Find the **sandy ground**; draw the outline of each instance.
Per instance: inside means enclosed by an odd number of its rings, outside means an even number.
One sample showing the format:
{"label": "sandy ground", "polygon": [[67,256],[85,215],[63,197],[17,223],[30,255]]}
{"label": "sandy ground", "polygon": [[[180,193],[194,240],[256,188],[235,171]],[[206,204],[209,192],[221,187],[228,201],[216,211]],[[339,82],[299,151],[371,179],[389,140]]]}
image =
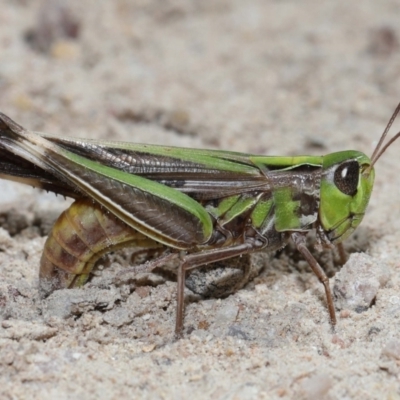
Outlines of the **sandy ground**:
{"label": "sandy ground", "polygon": [[[399,1],[393,1],[245,1],[212,0],[202,1],[45,1],[0,0],[0,109],[26,128],[62,135],[244,151],[268,155],[320,154],[347,149],[357,149],[370,154],[400,97]],[[0,309],[0,397],[6,399],[111,399],[134,398],[163,399],[293,399],[400,399],[400,262],[400,198],[398,148],[397,142],[378,163],[375,189],[365,220],[349,243],[348,252],[366,251],[355,255],[331,280],[339,318],[335,333],[330,327],[323,289],[299,255],[290,248],[271,260],[269,254],[254,257],[253,265],[264,269],[250,285],[223,299],[201,299],[188,291],[184,339],[174,342],[175,284],[172,278],[150,275],[134,290],[128,285],[112,285],[112,276],[129,261],[127,251],[111,256],[86,288],[58,291],[45,301],[38,298],[38,265],[46,234],[55,218],[69,202],[21,185],[0,181]],[[338,269],[328,252],[319,258],[332,276]]]}

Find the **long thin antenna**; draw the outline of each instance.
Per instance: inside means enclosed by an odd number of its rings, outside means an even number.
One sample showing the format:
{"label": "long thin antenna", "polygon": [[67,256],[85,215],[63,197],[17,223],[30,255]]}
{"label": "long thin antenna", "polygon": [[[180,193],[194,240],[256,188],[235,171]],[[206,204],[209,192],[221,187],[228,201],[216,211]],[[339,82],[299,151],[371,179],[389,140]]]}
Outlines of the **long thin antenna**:
{"label": "long thin antenna", "polygon": [[373,168],[372,167],[384,152],[390,144],[394,142],[399,136],[400,132],[393,137],[382,149],[383,150],[380,149],[393,123],[400,111],[400,103],[399,103],[396,108],[385,129],[371,157],[371,164],[370,168]]}
{"label": "long thin antenna", "polygon": [[[377,161],[380,157],[386,150],[396,139],[400,137],[400,130],[396,135],[389,140],[379,152],[379,153],[374,156],[372,157],[374,157],[371,162],[370,168],[372,168]],[[375,154],[375,152],[373,153]]]}

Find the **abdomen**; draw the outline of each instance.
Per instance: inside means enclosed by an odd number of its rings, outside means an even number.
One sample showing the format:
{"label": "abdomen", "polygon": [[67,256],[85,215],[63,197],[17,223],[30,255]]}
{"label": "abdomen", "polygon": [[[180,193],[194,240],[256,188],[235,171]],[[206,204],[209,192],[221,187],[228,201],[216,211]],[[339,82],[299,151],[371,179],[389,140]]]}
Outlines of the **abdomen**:
{"label": "abdomen", "polygon": [[123,247],[134,246],[150,248],[161,247],[161,245],[130,227],[92,200],[83,198],[75,201],[67,210],[62,213],[54,225],[45,245],[40,264],[40,287],[42,295],[47,296],[56,289],[78,287],[86,282],[95,264],[103,255]]}

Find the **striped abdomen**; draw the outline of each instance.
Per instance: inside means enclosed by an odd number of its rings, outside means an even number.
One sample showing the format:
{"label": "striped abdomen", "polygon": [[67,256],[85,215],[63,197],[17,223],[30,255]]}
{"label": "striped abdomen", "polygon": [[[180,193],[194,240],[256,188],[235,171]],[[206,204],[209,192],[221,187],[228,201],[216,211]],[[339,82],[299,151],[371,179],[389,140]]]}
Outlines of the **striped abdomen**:
{"label": "striped abdomen", "polygon": [[77,199],[68,209],[62,213],[54,225],[45,245],[40,264],[40,287],[42,294],[46,296],[56,289],[76,287],[84,284],[98,259],[107,253],[123,247],[134,246],[153,248],[161,245],[133,229],[96,203],[89,199]]}

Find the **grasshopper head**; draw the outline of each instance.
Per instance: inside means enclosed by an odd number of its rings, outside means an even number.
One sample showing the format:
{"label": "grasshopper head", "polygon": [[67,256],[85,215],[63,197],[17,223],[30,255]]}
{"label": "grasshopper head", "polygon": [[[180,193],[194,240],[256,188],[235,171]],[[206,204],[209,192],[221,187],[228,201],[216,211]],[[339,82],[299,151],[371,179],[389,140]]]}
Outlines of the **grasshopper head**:
{"label": "grasshopper head", "polygon": [[342,151],[344,152],[333,153],[324,157],[320,196],[319,220],[324,231],[330,242],[335,243],[341,242],[349,236],[357,227],[360,223],[365,213],[373,187],[374,179],[374,169],[370,159],[364,153],[353,151]]}
{"label": "grasshopper head", "polygon": [[400,137],[400,132],[398,132],[389,140],[384,144],[387,135],[393,123],[400,111],[400,103],[399,103],[383,132],[371,158],[360,152],[352,151],[347,151],[330,154],[324,157],[321,184],[319,218],[322,227],[328,239],[333,243],[337,243],[342,241],[348,237],[356,228],[360,223],[365,213],[373,187],[374,179],[374,166],[377,161],[390,145]]}
{"label": "grasshopper head", "polygon": [[323,163],[323,171],[321,181],[319,220],[323,230],[330,242],[335,243],[339,243],[348,237],[357,227],[360,223],[365,213],[373,187],[374,179],[374,166],[377,161],[390,145],[400,137],[400,132],[398,132],[389,140],[384,144],[387,135],[393,123],[400,111],[400,103],[399,103],[383,132],[371,158],[360,152],[352,151],[346,151],[334,153],[324,156]]}

